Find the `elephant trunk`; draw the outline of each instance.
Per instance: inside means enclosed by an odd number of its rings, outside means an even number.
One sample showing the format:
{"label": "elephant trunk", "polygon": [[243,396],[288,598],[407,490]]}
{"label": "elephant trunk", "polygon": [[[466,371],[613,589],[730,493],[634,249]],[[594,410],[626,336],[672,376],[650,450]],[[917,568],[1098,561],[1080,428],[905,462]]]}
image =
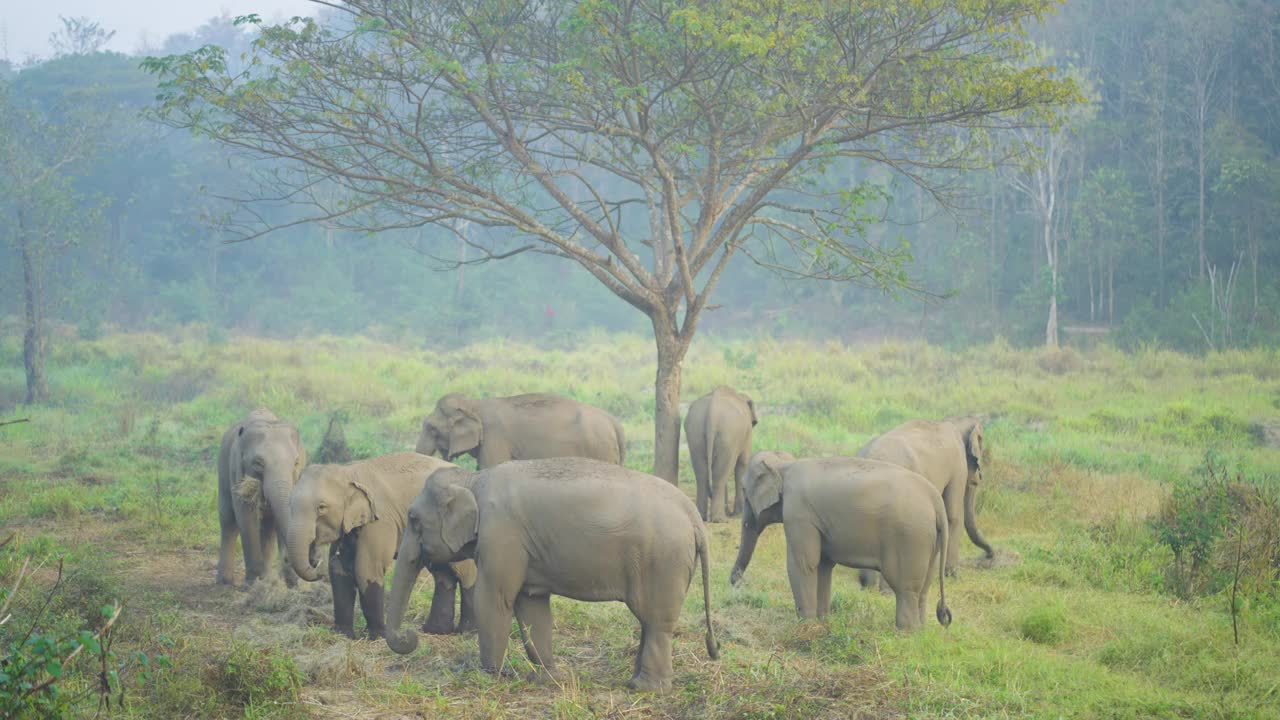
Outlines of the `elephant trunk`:
{"label": "elephant trunk", "polygon": [[[976,495],[978,483],[971,482],[966,485],[964,500],[964,522],[966,531],[971,541],[985,552],[985,556],[989,559],[995,557],[993,548],[980,533],[976,525],[975,508]],[[981,471],[975,471],[977,478],[981,478]],[[957,541],[952,538],[952,542]]]}
{"label": "elephant trunk", "polygon": [[418,647],[418,634],[413,628],[402,632],[401,627],[411,594],[421,569],[419,561],[419,545],[414,534],[406,530],[397,554],[394,578],[387,611],[385,638],[389,647],[398,654],[410,654]]}
{"label": "elephant trunk", "polygon": [[743,507],[740,543],[738,554],[730,578],[731,584],[736,585],[741,579],[751,560],[760,533],[763,528],[757,525],[757,519],[749,501]]}
{"label": "elephant trunk", "polygon": [[290,498],[293,487],[293,478],[290,472],[291,468],[274,469],[264,474],[262,490],[277,532],[280,536],[288,538],[290,529]]}
{"label": "elephant trunk", "polygon": [[299,577],[305,581],[312,582],[320,579],[320,574],[318,568],[312,564],[311,549],[315,539],[315,526],[314,521],[308,521],[303,514],[294,512],[290,522],[287,535],[287,553],[289,562]]}

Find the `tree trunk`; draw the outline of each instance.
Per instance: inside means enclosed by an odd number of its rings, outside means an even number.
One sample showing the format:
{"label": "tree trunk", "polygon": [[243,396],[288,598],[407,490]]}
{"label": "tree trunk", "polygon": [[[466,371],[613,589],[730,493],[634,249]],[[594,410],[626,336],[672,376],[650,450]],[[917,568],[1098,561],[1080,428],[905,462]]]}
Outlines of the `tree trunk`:
{"label": "tree trunk", "polygon": [[1108,257],[1108,326],[1114,326],[1114,257]]}
{"label": "tree trunk", "polygon": [[1095,300],[1094,273],[1094,259],[1090,258],[1087,269],[1088,282],[1089,288],[1089,297],[1090,323],[1096,322],[1096,314],[1095,310],[1096,306]]}
{"label": "tree trunk", "polygon": [[27,385],[26,404],[40,403],[49,399],[44,364],[44,342],[41,313],[42,298],[33,247],[25,225],[24,213],[21,207],[17,211],[17,229],[22,258],[24,281],[24,363]]}
{"label": "tree trunk", "polygon": [[681,365],[689,343],[681,338],[677,332],[674,318],[669,316],[663,308],[657,308],[651,316],[657,352],[657,367],[655,387],[655,433],[653,474],[674,484],[678,484],[678,468],[681,427],[680,407]]}
{"label": "tree trunk", "polygon": [[1205,243],[1205,223],[1206,195],[1205,191],[1206,177],[1205,118],[1204,101],[1202,101],[1197,133],[1198,173],[1198,213],[1197,232],[1199,263],[1199,279],[1204,280],[1207,262]]}

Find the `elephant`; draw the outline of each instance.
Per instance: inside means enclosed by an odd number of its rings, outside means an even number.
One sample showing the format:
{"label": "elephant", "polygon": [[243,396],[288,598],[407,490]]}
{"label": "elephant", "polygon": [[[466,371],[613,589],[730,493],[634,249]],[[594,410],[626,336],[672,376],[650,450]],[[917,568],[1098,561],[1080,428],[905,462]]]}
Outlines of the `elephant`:
{"label": "elephant", "polygon": [[[742,510],[742,478],[751,453],[752,431],[758,420],[753,399],[727,386],[719,386],[690,405],[684,424],[687,442],[696,480],[697,507],[704,521],[722,522]],[[729,499],[729,480],[733,482],[733,504]]]}
{"label": "elephant", "polygon": [[[369,638],[382,638],[384,631],[383,584],[387,569],[391,566],[406,524],[409,507],[433,471],[454,466],[446,461],[412,452],[403,452],[341,465],[311,465],[304,469],[290,498],[290,529],[287,545],[288,560],[299,577],[307,581],[318,581],[317,547],[329,543],[329,574],[333,597],[335,630],[354,639],[354,602],[358,594]],[[453,589],[459,582],[468,587],[475,574],[472,562],[442,564],[430,568],[437,585],[425,631],[439,633],[453,632]],[[463,593],[462,629],[471,623],[469,594]]]}
{"label": "elephant", "polygon": [[[857,456],[892,463],[906,468],[927,478],[941,492],[947,511],[951,541],[944,569],[949,577],[954,575],[959,561],[959,529],[962,522],[970,540],[984,551],[987,558],[994,557],[994,550],[981,534],[976,525],[974,508],[978,486],[982,479],[983,429],[979,418],[972,416],[957,416],[938,421],[921,419],[910,420],[873,439],[858,451]],[[875,573],[863,571],[859,580],[865,588],[875,582]]]}
{"label": "elephant", "polygon": [[871,460],[841,457],[797,460],[786,452],[766,451],[752,455],[745,478],[746,503],[743,511],[739,552],[729,580],[736,586],[744,575],[762,529],[781,520],[786,537],[788,578],[799,617],[824,619],[830,608],[832,571],[835,565],[880,571],[896,596],[896,627],[901,630],[912,630],[924,623],[928,589],[936,560],[939,578],[939,599],[935,613],[940,624],[947,627],[953,618],[945,600],[942,566],[948,544],[948,526],[941,495],[926,479],[897,465]]}
{"label": "elephant", "polygon": [[416,450],[425,455],[439,454],[446,460],[452,461],[463,454],[471,454],[477,460],[477,469],[486,469],[507,461],[573,456],[591,458],[621,465],[625,459],[625,438],[621,423],[607,412],[565,397],[542,393],[493,398],[473,399],[454,393],[440,398],[433,413],[424,419]]}
{"label": "elephant", "polygon": [[697,563],[701,561],[707,652],[713,660],[719,655],[710,620],[708,547],[705,528],[692,503],[678,488],[659,478],[619,466],[584,458],[556,458],[512,462],[473,473],[459,468],[436,471],[409,510],[409,527],[399,549],[389,607],[386,641],[396,653],[408,654],[417,647],[417,634],[399,631],[414,578],[424,564],[475,558],[474,613],[479,632],[480,664],[485,671],[499,672],[505,659],[513,611],[519,625],[526,654],[544,677],[559,678],[552,655],[550,600],[552,594],[590,602],[623,601],[641,623],[640,645],[629,688],[664,692],[672,687],[672,636]]}
{"label": "elephant", "polygon": [[[218,457],[218,502],[221,537],[216,583],[231,584],[231,567],[236,537],[240,535],[245,567],[245,586],[250,585],[267,574],[275,563],[277,545],[282,546],[288,527],[290,494],[306,462],[306,453],[296,427],[265,408],[258,408],[230,427],[223,435]],[[282,576],[289,588],[296,586],[297,577],[285,562],[281,568]]]}

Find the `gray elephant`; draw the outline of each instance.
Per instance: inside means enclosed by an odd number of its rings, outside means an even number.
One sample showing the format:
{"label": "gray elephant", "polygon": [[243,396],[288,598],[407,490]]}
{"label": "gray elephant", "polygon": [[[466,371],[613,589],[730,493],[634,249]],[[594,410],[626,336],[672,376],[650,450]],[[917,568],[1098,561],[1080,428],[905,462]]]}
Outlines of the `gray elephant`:
{"label": "gray elephant", "polygon": [[551,394],[527,394],[508,397],[473,399],[454,393],[440,398],[433,413],[424,420],[416,451],[426,455],[438,454],[450,461],[464,454],[471,454],[477,461],[478,469],[486,469],[507,461],[573,456],[591,458],[621,465],[625,458],[625,438],[621,424],[607,412],[571,399]]}
{"label": "gray elephant", "polygon": [[947,548],[948,528],[941,496],[927,480],[897,465],[864,459],[832,458],[798,460],[784,452],[758,452],[750,460],[745,481],[747,501],[743,511],[740,549],[730,579],[735,586],[745,573],[762,529],[781,520],[786,535],[788,576],[798,614],[803,618],[825,618],[830,608],[832,570],[836,565],[880,571],[896,595],[896,627],[911,630],[924,623],[928,589],[935,565],[938,569],[940,595],[935,614],[942,626],[950,625],[951,613],[946,604],[941,565]]}
{"label": "gray elephant", "polygon": [[[354,603],[358,594],[369,638],[382,638],[384,631],[383,585],[387,569],[391,566],[405,528],[410,504],[421,491],[428,476],[439,469],[457,467],[445,461],[415,453],[404,452],[341,465],[310,465],[303,471],[290,499],[291,522],[287,545],[289,562],[303,580],[318,581],[318,547],[329,544],[329,572],[333,598],[335,630],[354,638]],[[469,562],[451,566],[442,563],[431,569],[437,586],[426,631],[440,633],[453,632],[453,590],[460,578],[465,586],[475,574]],[[464,626],[470,622],[469,598],[465,594],[462,612]]]}
{"label": "gray elephant", "polygon": [[[687,442],[696,480],[697,507],[703,519],[710,522],[724,522],[727,515],[736,515],[742,508],[742,479],[751,453],[752,431],[758,420],[753,399],[726,386],[720,386],[690,404],[684,423]],[[734,497],[730,505],[729,485],[732,480]]]}
{"label": "gray elephant", "polygon": [[448,470],[435,473],[409,511],[409,528],[399,550],[389,609],[387,643],[397,653],[411,653],[417,646],[417,635],[399,631],[414,577],[425,563],[476,559],[475,607],[481,666],[492,673],[502,668],[514,611],[529,659],[549,677],[557,677],[552,651],[550,598],[553,594],[584,601],[623,601],[641,623],[640,645],[630,688],[664,691],[672,685],[672,636],[697,563],[701,561],[707,650],[713,660],[719,655],[710,624],[708,549],[704,526],[688,497],[664,480],[612,464],[580,457],[511,462],[483,471]]}
{"label": "gray elephant", "polygon": [[[944,569],[949,576],[954,574],[959,560],[959,531],[962,523],[971,541],[985,552],[987,558],[994,557],[994,550],[977,529],[975,515],[975,503],[978,486],[982,479],[983,429],[979,419],[972,416],[958,416],[939,421],[920,419],[908,421],[873,439],[858,451],[858,456],[892,463],[906,468],[928,479],[941,493],[946,508],[951,539]],[[875,573],[865,572],[860,574],[860,581],[865,587],[875,582]]]}
{"label": "gray elephant", "polygon": [[[290,493],[306,462],[306,453],[295,426],[279,418],[267,408],[258,408],[224,432],[218,456],[218,502],[221,537],[216,583],[231,584],[231,567],[236,537],[240,536],[245,566],[245,584],[249,585],[266,575],[275,563],[277,543],[281,545],[288,527]],[[290,587],[295,586],[297,578],[286,564],[281,569],[283,578]]]}

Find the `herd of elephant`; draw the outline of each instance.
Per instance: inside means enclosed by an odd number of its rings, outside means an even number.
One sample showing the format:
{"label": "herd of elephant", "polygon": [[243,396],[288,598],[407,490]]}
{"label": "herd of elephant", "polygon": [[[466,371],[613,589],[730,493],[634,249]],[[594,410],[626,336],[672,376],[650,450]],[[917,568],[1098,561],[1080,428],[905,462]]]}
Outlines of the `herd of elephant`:
{"label": "herd of elephant", "polygon": [[[975,417],[909,421],[872,440],[853,457],[797,459],[784,452],[752,452],[752,433],[758,419],[753,399],[723,385],[691,404],[684,425],[697,486],[696,504],[670,482],[624,467],[625,439],[620,422],[603,410],[549,393],[482,399],[447,394],[424,421],[416,450],[342,464],[309,464],[296,426],[258,408],[225,432],[218,457],[218,497],[221,539],[216,581],[230,585],[236,536],[241,540],[247,586],[271,573],[277,546],[284,552],[283,579],[290,586],[320,579],[320,548],[326,545],[336,631],[353,638],[355,602],[358,597],[369,638],[382,638],[398,654],[416,650],[418,633],[401,629],[414,585],[423,568],[435,579],[432,601],[423,633],[477,632],[481,667],[495,673],[503,666],[513,614],[529,659],[544,677],[559,677],[552,654],[550,596],[624,602],[641,623],[640,646],[629,687],[663,692],[672,686],[672,636],[697,565],[701,565],[707,652],[714,660],[719,651],[712,629],[706,525],[741,514],[741,542],[730,582],[741,582],[762,529],[779,521],[784,525],[789,579],[797,611],[802,618],[823,618],[829,610],[833,566],[858,567],[863,587],[878,583],[896,596],[896,626],[907,631],[924,623],[930,578],[939,575],[938,622],[950,624],[943,578],[956,569],[961,521],[972,541],[992,556],[974,521],[974,496],[981,477],[983,427]],[[451,462],[466,453],[476,458],[474,473]],[[396,570],[384,613],[384,578],[393,563]]]}

